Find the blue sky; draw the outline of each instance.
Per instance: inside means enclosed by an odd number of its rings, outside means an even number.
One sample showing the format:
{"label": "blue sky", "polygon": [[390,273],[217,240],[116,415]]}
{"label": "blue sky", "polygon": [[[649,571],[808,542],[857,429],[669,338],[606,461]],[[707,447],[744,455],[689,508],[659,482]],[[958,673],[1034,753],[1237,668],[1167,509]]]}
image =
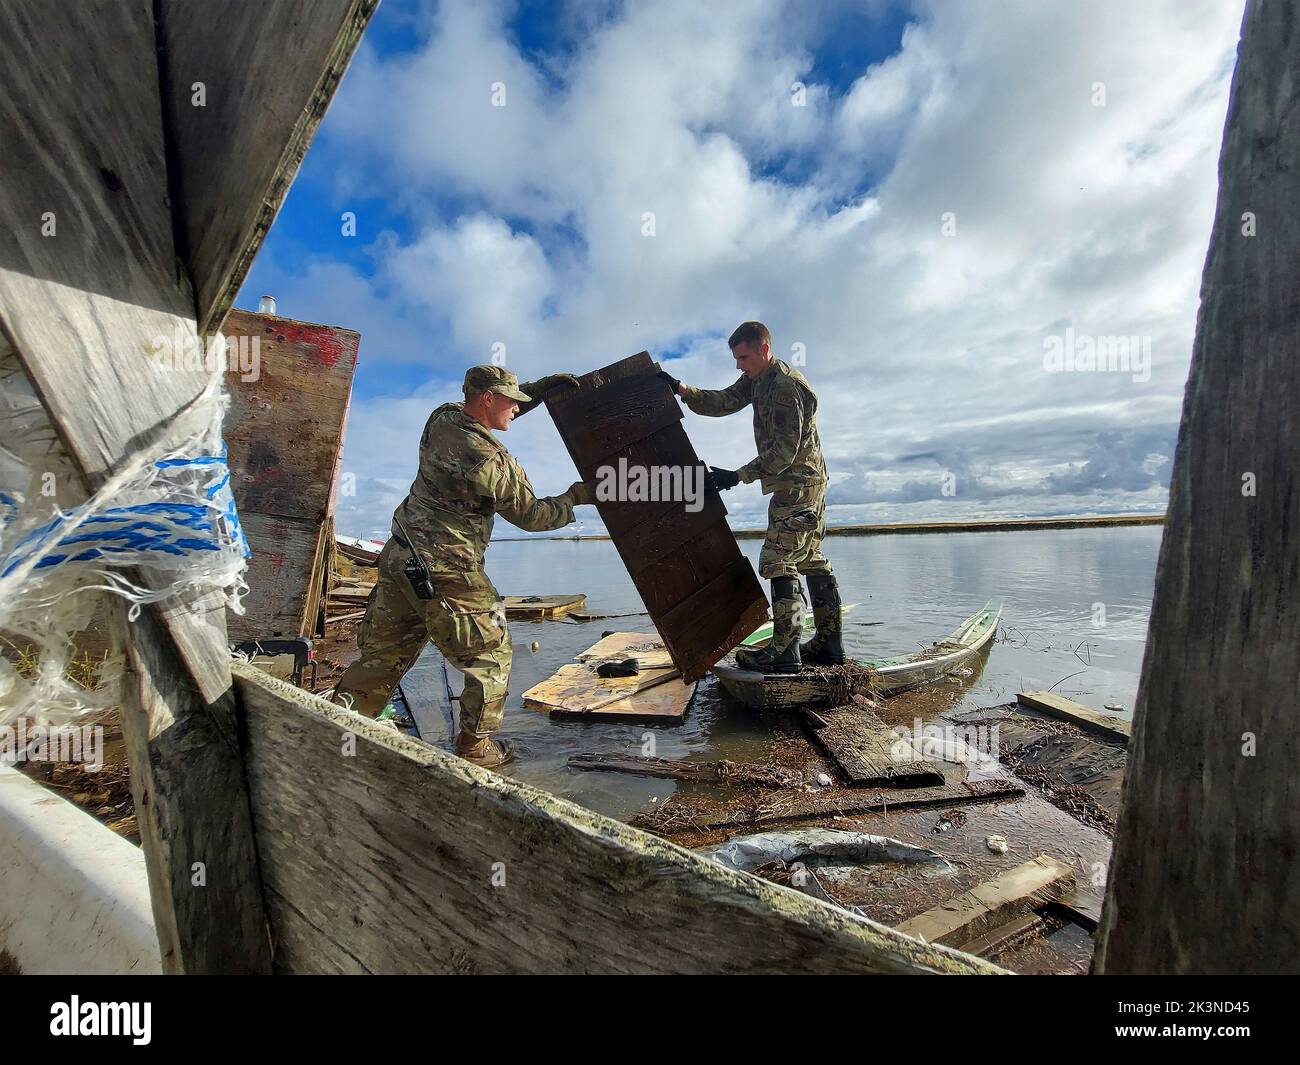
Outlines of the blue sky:
{"label": "blue sky", "polygon": [[[338,503],[341,531],[380,534],[414,474],[418,436],[430,409],[457,396],[462,372],[501,345],[523,379],[561,368],[582,372],[645,348],[689,382],[717,388],[735,377],[723,338],[745,317],[766,320],[781,358],[800,353],[821,401],[819,423],[832,475],[831,522],[1159,510],[1163,508],[1215,192],[1215,167],[1241,7],[1221,0],[1079,4],[781,3],[423,3],[383,0],[237,302],[252,308],[263,291],[276,294],[282,315],[358,328],[362,341],[343,463],[359,490]],[[544,412],[518,422],[504,438],[543,494],[562,491],[575,473]],[[748,414],[718,421],[687,415],[687,429],[706,462],[736,467],[754,455]],[[1047,365],[1043,353],[1064,338],[1112,353],[1110,370],[1065,370]],[[727,498],[736,525],[761,525],[765,499],[744,487]],[[356,236],[342,235],[342,212],[356,214]],[[493,106],[492,85],[505,86],[505,106]],[[599,527],[594,510],[582,511],[584,530]]]}

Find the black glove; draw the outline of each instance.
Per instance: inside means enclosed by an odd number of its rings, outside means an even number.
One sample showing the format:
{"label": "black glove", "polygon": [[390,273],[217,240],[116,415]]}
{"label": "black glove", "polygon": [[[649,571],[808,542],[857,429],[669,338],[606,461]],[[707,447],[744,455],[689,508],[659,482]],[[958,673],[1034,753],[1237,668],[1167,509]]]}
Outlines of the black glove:
{"label": "black glove", "polygon": [[679,389],[681,382],[666,371],[667,370],[659,369],[657,376],[668,384],[674,395],[680,397]]}
{"label": "black glove", "polygon": [[717,467],[710,467],[704,478],[704,487],[706,492],[718,492],[731,489],[738,485],[740,481],[739,475],[736,471],[728,470]]}
{"label": "black glove", "polygon": [[521,390],[533,400],[544,399],[549,392],[558,387],[564,386],[577,388],[579,384],[577,377],[568,373],[559,373],[545,376],[535,381],[526,382],[520,385]]}

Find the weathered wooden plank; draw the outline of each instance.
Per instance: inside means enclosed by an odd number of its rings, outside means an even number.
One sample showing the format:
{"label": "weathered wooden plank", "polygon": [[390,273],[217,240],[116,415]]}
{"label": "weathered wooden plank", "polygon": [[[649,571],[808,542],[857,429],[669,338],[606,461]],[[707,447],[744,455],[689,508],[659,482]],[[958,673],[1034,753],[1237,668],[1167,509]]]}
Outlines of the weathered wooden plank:
{"label": "weathered wooden plank", "polygon": [[[656,479],[655,491],[646,493],[660,497],[655,499],[601,500],[596,505],[610,535],[617,541],[649,521],[661,522],[670,515],[684,521],[692,520],[692,512],[685,509],[683,501],[687,490],[703,489],[703,468],[680,420],[674,420],[663,428],[647,432],[644,436],[602,457],[595,468],[606,466],[612,471],[637,469],[669,471],[667,481]],[[725,516],[726,510],[720,495],[704,496],[703,505],[718,518]],[[700,471],[690,475],[695,479],[688,482],[687,471]]]}
{"label": "weathered wooden plank", "polygon": [[1031,691],[1017,693],[1017,700],[1022,705],[1057,719],[1067,721],[1087,731],[1124,744],[1128,743],[1131,733],[1131,722],[1113,715],[1096,711],[1084,705],[1047,691]]}
{"label": "weathered wooden plank", "polygon": [[263,902],[260,867],[253,835],[233,689],[216,702],[208,705],[176,667],[164,630],[148,612],[128,624],[124,602],[112,599],[109,611],[130,667],[124,674],[122,726],[130,763],[132,792],[149,874],[149,884],[165,973],[264,973],[270,970],[271,948]]}
{"label": "weathered wooden plank", "polygon": [[610,632],[603,636],[599,641],[576,656],[579,661],[594,662],[605,660],[620,660],[634,656],[643,668],[664,668],[671,665],[671,659],[661,639],[656,634],[629,632]]}
{"label": "weathered wooden plank", "polygon": [[725,761],[693,762],[619,754],[602,754],[588,753],[571,756],[567,764],[569,768],[582,770],[616,772],[661,778],[724,783],[772,788],[802,787],[805,782],[802,772],[777,766],[740,763]]}
{"label": "weathered wooden plank", "polygon": [[[682,427],[680,406],[656,373],[657,365],[643,352],[579,378],[579,386],[546,401],[556,426],[584,480],[605,481],[602,472],[618,471],[627,477],[627,498],[597,501],[598,510],[684,681],[693,682],[767,618],[767,603],[749,562],[743,557],[725,520],[725,507],[718,498],[704,499],[704,518],[686,507],[700,504],[695,474],[702,466]],[[645,471],[674,498],[633,499],[633,470]]]}
{"label": "weathered wooden plank", "polygon": [[316,627],[326,548],[333,542],[328,532],[342,459],[342,443],[360,339],[355,331],[242,310],[232,310],[221,327],[230,349],[239,353],[225,379],[232,398],[225,426],[234,495],[253,552],[243,613],[228,620],[233,639],[276,635],[309,635]]}
{"label": "weathered wooden plank", "polygon": [[741,556],[710,582],[704,584],[655,621],[675,662],[688,661],[690,667],[682,670],[685,679],[696,679],[768,619],[767,601],[758,586],[751,564]]}
{"label": "weathered wooden plank", "polygon": [[[281,971],[448,972],[999,972],[996,967],[945,948],[926,945],[802,895],[721,866],[656,838],[402,736],[238,663],[234,677],[245,715],[255,823]],[[331,787],[318,787],[320,772],[329,773]]]}
{"label": "weathered wooden plank", "polygon": [[[72,5],[52,33],[45,4],[16,0],[0,10],[0,69],[6,70],[6,91],[0,95],[0,141],[5,147],[4,179],[0,183],[0,214],[30,223],[0,227],[0,320],[69,454],[91,488],[98,487],[127,457],[145,449],[159,450],[182,441],[196,423],[175,418],[207,385],[205,372],[187,368],[175,343],[195,334],[192,293],[175,269],[157,82],[145,73],[156,69],[151,8],[144,0],[106,0],[98,6]],[[222,611],[160,611],[181,656],[208,701],[217,699],[229,686]],[[95,91],[88,105],[85,86],[68,71],[95,71]]]}
{"label": "weathered wooden plank", "polygon": [[941,905],[916,916],[896,926],[897,930],[926,942],[951,945],[965,943],[1021,913],[1037,909],[1059,896],[1074,885],[1074,874],[1069,866],[1047,855],[1041,855],[970,889]]}
{"label": "weathered wooden plank", "polygon": [[1219,166],[1219,197],[1202,283],[1200,306],[1133,728],[1133,737],[1095,967],[1105,973],[1295,972],[1300,969],[1300,775],[1295,771],[1300,732],[1295,683],[1300,673],[1300,367],[1300,210],[1300,5],[1250,1],[1246,10]]}
{"label": "weathered wooden plank", "polygon": [[621,378],[608,383],[598,390],[569,392],[552,402],[554,411],[564,418],[567,427],[566,440],[577,453],[587,457],[588,469],[578,466],[585,478],[594,477],[596,467],[612,455],[653,433],[681,421],[683,417],[680,405],[656,375],[648,373]]}
{"label": "weathered wooden plank", "polygon": [[253,551],[246,575],[251,590],[244,600],[245,613],[241,616],[231,613],[228,619],[229,638],[237,640],[274,636],[295,636],[305,634],[304,619],[310,601],[319,601],[309,593],[311,572],[316,554],[318,541],[312,530],[300,522],[250,512],[240,517]]}
{"label": "weathered wooden plank", "polygon": [[217,328],[234,299],[268,228],[271,224],[378,0],[281,0],[266,4],[249,4],[234,0],[210,0],[199,4],[178,0],[163,0],[157,5],[166,120],[172,142],[175,190],[184,255],[194,282],[200,327],[205,333]]}
{"label": "weathered wooden plank", "polygon": [[994,779],[981,781],[970,781],[919,789],[882,790],[850,788],[811,793],[793,792],[719,805],[714,803],[701,806],[675,795],[666,802],[635,814],[629,823],[659,834],[671,835],[717,828],[749,828],[817,818],[866,814],[896,809],[959,805],[1022,797],[1025,789],[1012,780]]}
{"label": "weathered wooden plank", "polygon": [[709,493],[698,511],[683,511],[679,508],[667,508],[655,516],[631,526],[618,537],[615,546],[634,579],[645,569],[690,546],[697,540],[714,532],[726,532],[726,511],[718,495]]}
{"label": "weathered wooden plank", "polygon": [[[175,343],[195,336],[192,292],[175,267],[151,3],[141,0],[68,5],[51,21],[48,5],[15,0],[0,7],[0,65],[7,85],[0,97],[0,139],[6,155],[0,178],[0,212],[13,223],[0,229],[0,320],[69,455],[89,487],[100,487],[130,456],[173,447],[198,427],[181,414],[208,383],[204,371],[189,369]],[[269,953],[241,759],[228,705],[230,682],[223,607],[218,599],[189,607],[148,608],[130,625],[120,601],[109,612],[114,639],[131,651],[123,702],[123,720],[164,966],[171,972],[266,971]],[[207,886],[193,882],[201,867]]]}
{"label": "weathered wooden plank", "polygon": [[969,942],[962,944],[960,948],[963,952],[982,957],[993,957],[1041,933],[1045,928],[1046,923],[1041,916],[1032,912],[1021,916],[988,931]]}
{"label": "weathered wooden plank", "polygon": [[866,707],[855,703],[803,716],[805,724],[851,783],[900,788],[941,785],[945,782],[942,774],[931,762],[910,758],[903,760],[894,757],[893,748],[899,741],[876,714]]}
{"label": "weathered wooden plank", "polygon": [[[690,541],[652,561],[637,558],[631,551],[615,543],[647,610],[653,615],[665,616],[681,603],[684,589],[700,588],[716,579],[715,575],[726,572],[739,565],[736,555],[736,541],[724,521],[715,521],[711,526],[698,532]],[[741,595],[748,591],[742,566],[737,572]]]}

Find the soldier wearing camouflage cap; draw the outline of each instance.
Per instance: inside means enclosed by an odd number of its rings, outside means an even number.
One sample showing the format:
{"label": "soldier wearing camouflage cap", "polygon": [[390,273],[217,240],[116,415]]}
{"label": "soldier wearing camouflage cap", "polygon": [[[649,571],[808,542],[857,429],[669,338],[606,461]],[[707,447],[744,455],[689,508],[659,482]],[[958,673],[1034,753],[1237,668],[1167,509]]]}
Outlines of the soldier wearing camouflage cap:
{"label": "soldier wearing camouflage cap", "polygon": [[378,713],[401,678],[431,638],[450,663],[465,675],[456,748],[458,755],[487,768],[504,764],[512,756],[509,743],[491,739],[501,723],[513,655],[501,597],[484,572],[483,560],[497,513],[527,532],[558,529],[574,521],[573,506],[595,502],[593,489],[578,481],[560,496],[537,498],[520,464],[495,437],[492,430],[505,431],[515,417],[532,409],[553,389],[578,385],[572,374],[558,374],[520,385],[515,374],[497,365],[472,366],[464,378],[465,402],[444,404],[431,414],[421,439],[419,469],[410,491],[394,514],[392,535],[378,558],[379,574],[359,630],[360,658],[340,677],[333,698],[370,717]]}
{"label": "soldier wearing camouflage cap", "polygon": [[[766,673],[794,673],[802,664],[838,664],[844,661],[841,634],[841,602],[836,579],[820,547],[825,534],[825,496],[828,478],[815,421],[818,399],[804,376],[771,354],[771,335],[760,322],[744,322],[728,339],[741,378],[724,390],[710,391],[683,384],[663,370],[661,374],[692,412],[707,416],[726,416],[752,404],[754,431],[758,457],[736,470],[713,467],[706,479],[706,488],[724,490],[759,479],[765,494],[771,493],[768,527],[759,561],[760,575],[771,581],[774,634],[768,646],[757,651],[742,648],[735,656],[740,667]],[[816,628],[814,638],[800,646],[803,612],[798,576],[807,577]]]}

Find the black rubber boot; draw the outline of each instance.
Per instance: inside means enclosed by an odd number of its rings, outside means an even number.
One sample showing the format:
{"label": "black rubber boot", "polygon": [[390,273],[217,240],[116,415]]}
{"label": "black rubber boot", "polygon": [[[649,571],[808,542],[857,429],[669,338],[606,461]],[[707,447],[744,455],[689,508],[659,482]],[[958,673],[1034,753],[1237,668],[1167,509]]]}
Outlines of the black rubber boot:
{"label": "black rubber boot", "polygon": [[838,591],[837,580],[833,574],[810,574],[807,578],[816,631],[812,639],[800,646],[802,661],[807,665],[839,665],[845,661],[842,640],[842,602]]}
{"label": "black rubber boot", "polygon": [[799,672],[801,668],[799,637],[802,629],[803,602],[797,577],[778,577],[771,580],[773,623],[773,637],[766,647],[755,650],[743,648],[736,652],[736,662],[741,668],[767,674],[790,674]]}

